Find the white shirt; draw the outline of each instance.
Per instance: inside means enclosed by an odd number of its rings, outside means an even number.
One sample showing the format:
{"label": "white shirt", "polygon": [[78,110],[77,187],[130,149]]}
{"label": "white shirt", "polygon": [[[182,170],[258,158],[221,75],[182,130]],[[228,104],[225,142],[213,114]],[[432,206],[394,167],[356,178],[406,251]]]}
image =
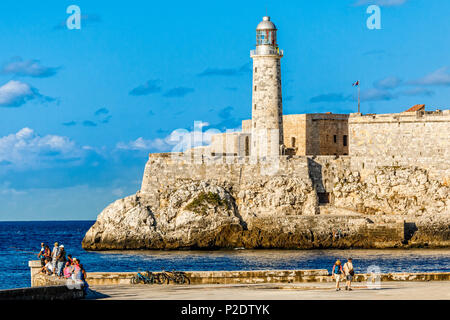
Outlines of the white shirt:
{"label": "white shirt", "polygon": [[344,265],[343,269],[345,274],[348,275],[349,275],[349,271],[353,269],[353,266],[351,262],[346,262]]}
{"label": "white shirt", "polygon": [[53,270],[53,266],[51,262],[48,262],[45,266],[48,271],[52,272]]}
{"label": "white shirt", "polygon": [[52,253],[52,258],[55,259],[56,259],[56,258],[59,253],[59,249],[60,251],[59,247],[54,247]]}

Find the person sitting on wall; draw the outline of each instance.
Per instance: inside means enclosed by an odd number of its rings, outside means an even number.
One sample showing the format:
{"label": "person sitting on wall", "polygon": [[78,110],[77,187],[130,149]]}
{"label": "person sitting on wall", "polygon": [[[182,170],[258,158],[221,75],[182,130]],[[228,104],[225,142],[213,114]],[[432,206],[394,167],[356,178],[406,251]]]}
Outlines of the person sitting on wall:
{"label": "person sitting on wall", "polygon": [[83,267],[80,263],[80,260],[76,259],[78,258],[73,258],[74,264],[74,271],[72,275],[72,278],[76,283],[83,284],[84,295],[85,294],[86,296],[89,285],[86,280],[86,273]]}
{"label": "person sitting on wall", "polygon": [[72,274],[74,270],[74,269],[70,261],[67,261],[65,264],[65,269],[64,267],[63,274],[64,278],[68,279],[71,278]]}
{"label": "person sitting on wall", "polygon": [[53,273],[53,265],[50,261],[46,259],[45,261],[45,265],[41,268],[41,272],[45,274],[50,275]]}
{"label": "person sitting on wall", "polygon": [[77,261],[79,264],[81,271],[82,275],[82,279],[84,286],[84,291],[85,295],[87,294],[89,286],[88,282],[86,281],[87,275],[85,270],[83,266],[80,262],[80,260],[77,260]]}

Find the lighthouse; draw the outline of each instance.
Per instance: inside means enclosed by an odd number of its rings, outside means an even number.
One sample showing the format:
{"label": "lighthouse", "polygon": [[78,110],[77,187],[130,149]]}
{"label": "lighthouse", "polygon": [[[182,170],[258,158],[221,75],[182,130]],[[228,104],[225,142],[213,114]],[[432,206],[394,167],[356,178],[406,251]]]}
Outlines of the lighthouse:
{"label": "lighthouse", "polygon": [[277,42],[277,29],[274,23],[270,21],[270,17],[265,16],[256,29],[256,46],[255,50],[251,50],[250,55],[253,60],[252,112],[251,147],[251,155],[258,158],[265,157],[279,156],[284,153],[283,136],[282,99],[280,59],[283,57],[283,51],[279,49]]}

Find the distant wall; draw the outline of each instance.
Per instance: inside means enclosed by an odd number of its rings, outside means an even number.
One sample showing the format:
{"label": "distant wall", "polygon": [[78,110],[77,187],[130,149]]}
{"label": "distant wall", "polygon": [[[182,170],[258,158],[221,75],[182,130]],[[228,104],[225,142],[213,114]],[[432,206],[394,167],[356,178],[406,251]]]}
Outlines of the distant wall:
{"label": "distant wall", "polygon": [[350,155],[356,160],[352,161],[354,168],[363,169],[386,165],[396,165],[401,166],[412,165],[427,169],[432,176],[449,181],[450,175],[450,109],[440,112],[407,112],[396,114],[361,115],[357,114],[352,114],[349,119]]}
{"label": "distant wall", "polygon": [[[416,161],[403,157],[404,163],[399,158],[334,156],[283,156],[256,163],[252,157],[201,157],[171,154],[151,154],[144,170],[141,192],[156,211],[161,206],[160,198],[168,186],[178,186],[183,180],[196,181],[210,181],[218,185],[231,187],[241,212],[260,214],[278,214],[314,215],[320,212],[319,205],[328,203],[335,207],[335,215],[341,209],[352,210],[355,214],[384,215],[414,215],[418,216],[450,213],[449,199],[448,168],[440,162],[421,163],[421,157]],[[266,192],[266,200],[270,202],[280,198],[280,193],[287,202],[286,191],[282,183],[294,179],[303,182],[295,182],[295,186],[304,185],[303,189],[297,191],[307,197],[302,208],[290,211],[286,208],[267,204],[254,208],[255,199],[248,201],[241,197],[240,191],[247,193],[251,191]],[[281,183],[277,190],[265,189],[258,190],[258,184],[267,185],[267,181],[277,181]]]}
{"label": "distant wall", "polygon": [[[294,150],[293,154],[302,156],[307,155],[349,155],[348,120],[349,115],[343,114],[323,114],[301,114],[283,115],[283,130],[284,144],[286,148],[290,148]],[[244,120],[242,123],[242,131],[245,133],[250,133],[252,128],[252,120]]]}
{"label": "distant wall", "polygon": [[231,133],[224,133],[213,135],[211,138],[211,144],[209,147],[209,154],[214,156],[218,155],[239,156],[249,156],[251,149],[251,134],[238,132]]}
{"label": "distant wall", "polygon": [[306,114],[306,146],[305,155],[349,155],[348,125],[348,115],[344,114]]}
{"label": "distant wall", "polygon": [[141,188],[141,192],[151,195],[156,195],[162,186],[173,184],[178,180],[188,179],[197,181],[204,180],[210,180],[214,181],[220,185],[233,183],[233,191],[239,192],[240,185],[255,181],[258,177],[271,176],[289,176],[309,180],[308,162],[306,157],[279,157],[263,162],[259,162],[253,161],[251,157],[207,157],[203,156],[197,157],[186,157],[186,155],[176,154],[151,154],[145,168]]}

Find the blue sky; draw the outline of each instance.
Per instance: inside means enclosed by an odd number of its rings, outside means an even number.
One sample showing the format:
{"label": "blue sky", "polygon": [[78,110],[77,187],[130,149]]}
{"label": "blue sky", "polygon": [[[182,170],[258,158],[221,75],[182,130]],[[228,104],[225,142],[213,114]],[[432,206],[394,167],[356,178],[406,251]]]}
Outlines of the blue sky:
{"label": "blue sky", "polygon": [[[450,2],[446,0],[411,0],[233,1],[129,1],[122,3],[111,1],[16,1],[0,1],[0,220],[66,220],[93,219],[111,201],[138,191],[148,152],[172,151],[176,137],[186,138],[197,120],[203,129],[238,129],[241,120],[251,118],[251,60],[248,53],[254,46],[256,25],[267,12],[279,29],[278,42],[285,55],[282,61],[284,114],[323,112],[348,113],[356,110],[354,81],[361,80],[362,113],[400,112],[415,104],[424,103],[430,109],[448,109],[450,98],[450,25],[447,14],[450,10]],[[367,8],[371,3],[381,5],[381,31],[366,28]],[[81,30],[68,30],[65,25],[67,7],[74,4],[81,8]]]}

